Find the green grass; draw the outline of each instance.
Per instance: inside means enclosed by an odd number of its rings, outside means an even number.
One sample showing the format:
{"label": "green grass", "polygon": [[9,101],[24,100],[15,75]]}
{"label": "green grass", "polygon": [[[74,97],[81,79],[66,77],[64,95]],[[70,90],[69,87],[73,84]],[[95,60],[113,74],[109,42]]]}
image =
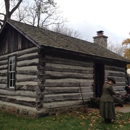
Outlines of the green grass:
{"label": "green grass", "polygon": [[103,118],[101,118],[97,109],[89,109],[89,113],[85,113],[80,110],[81,111],[76,111],[69,113],[62,114],[58,115],[48,116],[40,118],[31,118],[23,116],[13,114],[0,111],[0,130],[129,130],[130,128],[130,113],[125,114],[121,113],[116,113],[117,117],[117,119],[112,121],[112,124],[108,124],[104,123]]}

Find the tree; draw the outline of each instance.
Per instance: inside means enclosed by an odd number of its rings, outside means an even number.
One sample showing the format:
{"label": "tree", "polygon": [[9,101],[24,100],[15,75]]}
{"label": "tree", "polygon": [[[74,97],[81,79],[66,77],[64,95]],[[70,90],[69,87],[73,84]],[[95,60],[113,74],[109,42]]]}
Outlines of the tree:
{"label": "tree", "polygon": [[59,33],[69,36],[77,38],[80,38],[80,33],[76,30],[72,29],[68,27],[64,24],[55,24],[57,25],[53,26],[52,30]]}
{"label": "tree", "polygon": [[124,51],[124,57],[130,60],[130,46],[129,48],[130,44],[130,38],[125,39],[122,43],[122,45],[126,45],[127,46]]}
{"label": "tree", "polygon": [[115,44],[110,42],[109,41],[108,46],[107,48],[113,52],[114,52],[119,55],[122,56],[124,56],[124,51],[126,48],[126,46],[122,46],[121,44],[117,43]]}
{"label": "tree", "polygon": [[[6,12],[6,14],[2,13],[0,13],[4,15],[4,19],[0,21],[2,22],[1,26],[8,18],[12,18],[18,21],[30,24],[34,26],[36,26],[42,28],[46,28],[63,34],[74,37],[79,38],[80,36],[79,32],[75,30],[68,28],[64,23],[68,21],[60,15],[61,13],[59,10],[59,8],[54,1],[54,0],[18,0],[4,0],[4,4]],[[11,10],[9,9],[12,8]]]}
{"label": "tree", "polygon": [[29,14],[33,21],[33,25],[38,24],[35,26],[39,27],[43,27],[43,24],[45,27],[45,23],[47,19],[53,15],[55,11],[55,7],[56,3],[55,4],[53,0],[34,0],[34,2],[32,6],[31,6],[29,10],[30,11],[29,13],[31,14]]}
{"label": "tree", "polygon": [[[18,0],[16,5],[15,6],[11,8],[11,0],[4,0],[5,8],[5,12],[7,13],[0,13],[1,16],[3,16],[3,19],[0,19],[0,24],[1,28],[2,26],[6,21],[6,20],[11,18],[12,15],[20,5],[23,0]],[[17,0],[13,0],[15,1]]]}
{"label": "tree", "polygon": [[[22,22],[32,24],[30,25],[36,26],[41,28],[45,28],[54,24],[59,24],[59,23],[61,24],[67,21],[61,17],[63,16],[61,16],[59,11],[59,7],[57,7],[55,2],[53,1],[55,0],[32,0],[34,1],[29,2],[31,1],[26,1],[26,5],[20,6],[19,12],[17,12],[16,16],[20,17],[18,18],[23,20],[22,21]],[[22,11],[20,10],[26,10],[27,13],[22,14]],[[18,15],[21,14],[23,15]]]}

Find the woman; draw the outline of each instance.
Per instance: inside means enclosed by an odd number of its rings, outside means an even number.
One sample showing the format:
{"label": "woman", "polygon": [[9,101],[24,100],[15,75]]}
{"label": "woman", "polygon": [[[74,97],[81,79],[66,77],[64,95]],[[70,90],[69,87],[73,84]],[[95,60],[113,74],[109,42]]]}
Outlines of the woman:
{"label": "woman", "polygon": [[116,84],[115,79],[112,77],[108,77],[107,80],[108,78],[107,82],[103,85],[103,91],[102,95],[100,99],[100,114],[104,119],[106,123],[111,123],[111,121],[113,118],[114,120],[116,116],[115,114],[115,110],[113,98],[113,95],[118,94],[119,94],[119,92],[115,92],[112,87],[114,83],[115,84]]}

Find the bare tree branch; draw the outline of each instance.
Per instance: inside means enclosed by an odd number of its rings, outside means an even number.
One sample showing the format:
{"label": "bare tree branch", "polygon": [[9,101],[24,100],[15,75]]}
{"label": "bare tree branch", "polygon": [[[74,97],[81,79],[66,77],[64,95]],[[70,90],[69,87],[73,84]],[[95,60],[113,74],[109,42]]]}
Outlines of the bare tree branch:
{"label": "bare tree branch", "polygon": [[14,12],[20,5],[23,0],[19,0],[19,1],[15,7],[11,10],[10,14],[11,16]]}
{"label": "bare tree branch", "polygon": [[4,13],[0,13],[0,15],[6,16],[5,15]]}

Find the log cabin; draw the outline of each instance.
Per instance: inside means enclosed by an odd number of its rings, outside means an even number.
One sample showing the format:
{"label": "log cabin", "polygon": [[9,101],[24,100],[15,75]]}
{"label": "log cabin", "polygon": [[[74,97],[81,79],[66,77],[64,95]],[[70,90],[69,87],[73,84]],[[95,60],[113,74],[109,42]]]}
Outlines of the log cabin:
{"label": "log cabin", "polygon": [[88,101],[94,97],[100,97],[102,92],[102,85],[106,80],[108,76],[113,76],[116,80],[116,84],[114,87],[115,90],[120,91],[123,95],[125,92],[124,88],[127,76],[126,71],[126,66],[129,61],[122,57],[107,49],[107,39],[108,37],[103,34],[103,31],[98,31],[97,36],[93,37],[94,39],[94,43],[68,36],[45,29],[38,28],[30,25],[12,20],[7,20],[0,32],[0,109],[31,116],[39,117],[49,113],[52,114],[57,112],[71,109],[72,110],[79,107],[83,106],[83,100]]}

